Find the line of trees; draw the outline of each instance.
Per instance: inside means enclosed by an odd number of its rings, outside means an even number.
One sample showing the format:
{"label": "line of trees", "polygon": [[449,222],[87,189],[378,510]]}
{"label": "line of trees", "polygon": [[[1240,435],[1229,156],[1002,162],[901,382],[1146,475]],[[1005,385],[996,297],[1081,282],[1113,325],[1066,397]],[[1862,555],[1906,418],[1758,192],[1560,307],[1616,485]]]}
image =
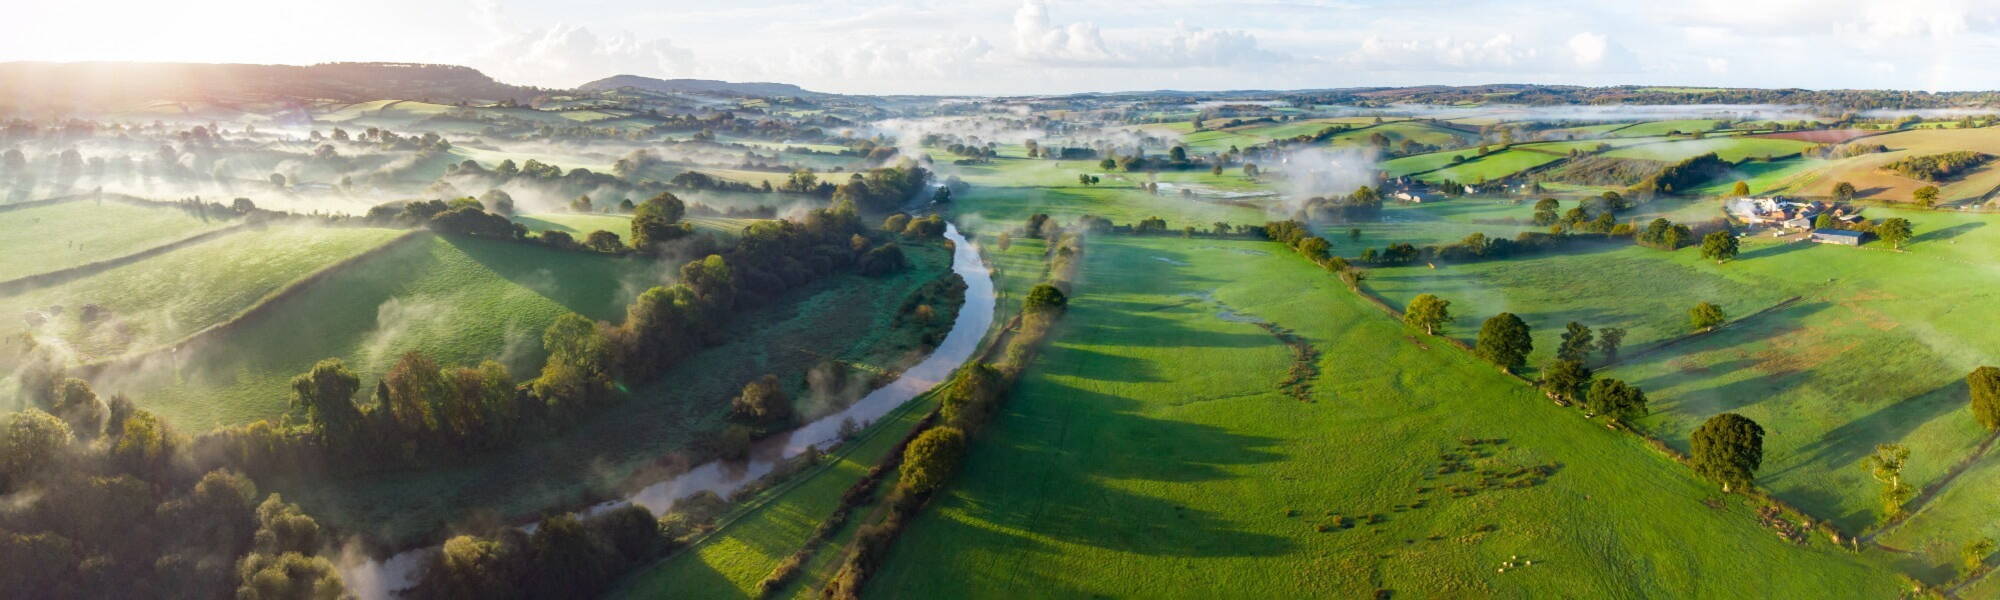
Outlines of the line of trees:
{"label": "line of trees", "polygon": [[[304,418],[292,427],[259,422],[206,434],[201,442],[252,472],[329,466],[341,471],[415,467],[448,462],[550,436],[622,399],[621,385],[642,385],[700,350],[728,339],[732,315],[775,299],[780,294],[830,274],[856,269],[871,259],[904,267],[899,248],[863,227],[851,203],[809,212],[803,222],[765,221],[748,226],[731,249],[683,264],[678,283],[646,290],[629,306],[622,324],[599,323],[573,313],[558,318],[542,335],[548,358],[536,378],[515,382],[498,362],[455,367],[438,364],[418,352],[401,356],[361,403],[362,381],[338,359],[324,361],[292,382],[292,401]],[[663,206],[641,208],[641,213],[670,217],[672,202],[662,200]],[[635,218],[635,229],[642,228],[650,217]]]}
{"label": "line of trees", "polygon": [[909,439],[901,454],[897,482],[884,501],[888,508],[882,521],[865,525],[856,533],[851,551],[845,556],[840,568],[820,589],[823,599],[855,599],[873,570],[879,566],[904,527],[959,468],[970,439],[988,423],[1012,386],[1017,382],[1055,322],[1067,311],[1071,285],[1084,248],[1080,230],[1044,232],[1052,238],[1048,253],[1050,279],[1033,287],[1023,299],[1019,329],[1004,341],[1003,357],[998,363],[973,362],[960,368],[942,388],[941,406],[936,420]]}

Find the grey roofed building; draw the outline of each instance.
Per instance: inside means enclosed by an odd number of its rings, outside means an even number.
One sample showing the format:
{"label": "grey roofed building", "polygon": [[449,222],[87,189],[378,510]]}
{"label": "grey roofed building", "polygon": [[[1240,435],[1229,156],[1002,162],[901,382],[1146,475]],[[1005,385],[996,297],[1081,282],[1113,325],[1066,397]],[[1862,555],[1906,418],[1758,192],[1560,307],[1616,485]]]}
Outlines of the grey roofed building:
{"label": "grey roofed building", "polygon": [[1859,246],[1866,236],[1865,232],[1831,229],[1816,229],[1810,234],[1810,239],[1815,242]]}

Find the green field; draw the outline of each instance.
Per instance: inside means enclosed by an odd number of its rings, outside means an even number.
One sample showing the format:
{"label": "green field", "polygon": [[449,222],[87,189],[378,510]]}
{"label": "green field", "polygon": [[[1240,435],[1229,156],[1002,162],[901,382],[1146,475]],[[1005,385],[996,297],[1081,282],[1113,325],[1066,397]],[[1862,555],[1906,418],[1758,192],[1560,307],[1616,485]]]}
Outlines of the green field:
{"label": "green field", "polygon": [[1610,134],[1619,137],[1645,137],[1666,135],[1676,131],[1686,134],[1698,131],[1706,132],[1711,130],[1719,121],[1711,119],[1681,119],[1646,122],[1615,130]]}
{"label": "green field", "polygon": [[1797,154],[1813,145],[1807,142],[1786,139],[1745,137],[1711,137],[1698,140],[1685,140],[1625,147],[1606,153],[1609,157],[1636,158],[1672,162],[1676,162],[1708,153],[1714,153],[1724,160],[1734,162],[1749,158],[1776,157]]}
{"label": "green field", "polygon": [[284,480],[267,483],[308,508],[322,522],[393,545],[410,545],[456,521],[485,513],[511,518],[528,518],[552,507],[572,506],[630,492],[633,486],[658,479],[661,461],[685,450],[689,444],[721,429],[727,423],[728,401],[748,382],[765,374],[778,374],[802,411],[815,407],[802,384],[806,371],[828,359],[843,361],[861,373],[884,373],[902,368],[921,354],[912,331],[895,325],[898,312],[909,295],[948,271],[950,254],[936,245],[905,244],[913,268],[894,276],[874,278],[845,273],[815,282],[734,319],[731,339],[692,357],[665,372],[652,384],[631,391],[631,399],[586,419],[560,437],[462,465],[419,472],[380,473],[361,478]]}
{"label": "green field", "polygon": [[0,281],[65,269],[124,256],[239,222],[234,220],[206,219],[181,209],[162,205],[140,205],[126,202],[82,199],[20,209],[0,211],[0,249]]}
{"label": "green field", "polygon": [[[1475,156],[1476,152],[1465,152],[1466,162],[1455,166],[1449,166],[1417,175],[1420,180],[1435,182],[1447,180],[1469,183],[1496,180],[1510,176],[1521,171],[1558,160],[1561,156],[1547,153],[1515,149],[1494,152],[1484,156]],[[1393,176],[1404,166],[1399,165],[1394,169],[1389,167],[1398,161],[1393,160],[1383,165]],[[1446,154],[1448,151],[1432,154]]]}
{"label": "green field", "polygon": [[184,428],[199,430],[212,426],[275,417],[287,410],[287,381],[322,358],[341,357],[367,381],[377,378],[405,351],[419,350],[443,365],[464,365],[496,357],[520,376],[530,375],[542,364],[541,331],[558,316],[571,311],[602,320],[619,320],[629,299],[666,276],[666,270],[640,260],[552,250],[528,244],[440,236],[426,232],[273,302],[245,323],[186,352],[152,358],[134,374],[101,377],[100,389],[129,392],[144,406]]}
{"label": "green field", "polygon": [[[1897,212],[1876,208],[1870,217],[1903,216],[1916,223],[1920,238],[1906,253],[1889,252],[1877,242],[1863,248],[1777,244],[1761,238],[1747,244],[1743,259],[1713,271],[1753,286],[1804,296],[1802,303],[1619,368],[1613,374],[1644,386],[1655,399],[1656,414],[1647,425],[1674,444],[1685,447],[1685,434],[1709,414],[1731,409],[1761,422],[1768,430],[1762,483],[1786,499],[1853,532],[1873,523],[1878,486],[1857,464],[1878,443],[1903,443],[1913,451],[1904,477],[1918,487],[1933,482],[1984,436],[1965,409],[1964,373],[2000,354],[2000,340],[1988,335],[1983,325],[2000,316],[1995,291],[2000,275],[1983,264],[2000,244],[2000,231],[1989,226],[1991,218],[1950,213]],[[1922,516],[1891,532],[1892,546],[1911,547],[1936,540],[1963,541],[1977,535],[2000,535],[2000,526],[1986,518],[1973,527],[1963,516],[1990,510],[1984,501],[2000,483],[1990,476],[1990,456],[1927,507]],[[1931,566],[1947,560],[1932,554]]]}
{"label": "green field", "polygon": [[[1757,524],[1739,499],[1723,496],[1632,438],[1592,424],[1441,343],[1410,344],[1411,333],[1355,298],[1328,276],[1293,256],[1245,254],[1231,250],[1282,250],[1267,243],[1099,236],[1088,253],[1080,290],[1056,339],[972,449],[954,484],[911,524],[871,581],[869,591],[920,590],[940,598],[1012,597],[1023,589],[1050,596],[1213,597],[1218,594],[1284,597],[1359,597],[1387,588],[1398,597],[1603,597],[1639,588],[1677,597],[1784,597],[1835,588],[1863,595],[1892,595],[1896,581],[1866,561],[1818,543],[1803,548],[1785,543]],[[1239,317],[1264,319],[1293,330],[1322,352],[1312,402],[1303,403],[1275,390],[1293,357],[1266,332]],[[1506,472],[1531,465],[1556,465],[1551,475],[1519,487],[1480,487],[1476,474],[1438,474],[1442,454],[1447,464]],[[1495,572],[1515,555],[1536,565]],[[1445,490],[1470,483],[1463,499]],[[1500,439],[1471,447],[1460,438]]]}
{"label": "green field", "polygon": [[[0,313],[19,316],[31,310],[49,314],[52,307],[61,307],[60,314],[53,314],[47,324],[32,330],[41,343],[66,347],[78,362],[94,362],[171,343],[205,328],[227,321],[294,281],[327,266],[374,248],[403,233],[396,230],[369,228],[328,228],[305,226],[267,226],[247,229],[45,288],[0,298]],[[0,320],[0,336],[11,336],[30,331],[23,319]],[[79,319],[84,304],[101,306],[104,316],[90,324]]]}

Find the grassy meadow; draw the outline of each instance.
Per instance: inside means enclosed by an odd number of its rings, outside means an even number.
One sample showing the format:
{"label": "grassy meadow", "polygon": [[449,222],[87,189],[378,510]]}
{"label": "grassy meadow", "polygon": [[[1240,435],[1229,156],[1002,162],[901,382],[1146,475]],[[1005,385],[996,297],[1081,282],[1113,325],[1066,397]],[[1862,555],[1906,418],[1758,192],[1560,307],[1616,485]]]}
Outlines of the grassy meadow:
{"label": "grassy meadow", "polygon": [[[388,229],[270,225],[241,230],[129,264],[118,266],[50,286],[0,297],[0,312],[19,316],[33,310],[48,316],[45,324],[32,328],[20,318],[0,322],[0,337],[31,333],[43,344],[64,347],[79,362],[96,362],[173,343],[204,329],[231,320],[288,285],[316,271],[376,247],[403,233]],[[81,318],[84,305],[101,307],[102,317],[87,323]]]}
{"label": "grassy meadow", "polygon": [[185,352],[151,356],[130,375],[115,370],[102,377],[102,389],[130,392],[143,405],[180,426],[198,429],[277,416],[287,410],[287,380],[324,358],[340,357],[368,382],[380,376],[403,352],[420,351],[443,365],[462,365],[493,357],[508,365],[517,377],[532,375],[542,362],[541,333],[558,316],[571,311],[602,320],[618,321],[630,299],[665,276],[664,270],[638,260],[552,250],[531,245],[421,233],[261,307],[255,315]]}
{"label": "grassy meadow", "polygon": [[[1098,236],[1087,253],[1083,282],[1057,337],[973,448],[957,478],[905,532],[867,588],[875,593],[919,589],[941,597],[1005,597],[1027,588],[1052,596],[1212,597],[1217,594],[1351,598],[1387,588],[1398,597],[1529,597],[1618,595],[1638,587],[1669,596],[1773,597],[1836,589],[1893,595],[1896,581],[1864,560],[1819,543],[1794,547],[1760,526],[1739,498],[1723,496],[1629,436],[1611,432],[1557,406],[1444,343],[1422,340],[1347,292],[1337,281],[1293,256],[1237,253],[1282,249],[1268,243]],[[1265,320],[1294,332],[1320,351],[1310,403],[1277,391],[1294,361],[1292,352],[1246,318]],[[1519,484],[1481,485],[1480,469]]]}
{"label": "grassy meadow", "polygon": [[235,220],[205,219],[187,211],[162,205],[141,205],[117,201],[80,199],[0,211],[0,247],[9,250],[0,254],[0,282],[71,268],[128,255],[241,222]]}

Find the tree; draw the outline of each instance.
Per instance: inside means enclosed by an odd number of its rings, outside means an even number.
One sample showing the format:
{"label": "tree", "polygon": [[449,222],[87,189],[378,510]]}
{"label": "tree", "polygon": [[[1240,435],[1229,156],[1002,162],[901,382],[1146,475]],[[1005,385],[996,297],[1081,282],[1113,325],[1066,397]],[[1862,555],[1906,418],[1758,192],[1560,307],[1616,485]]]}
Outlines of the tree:
{"label": "tree", "polygon": [[1913,233],[1911,223],[1905,218],[1890,218],[1884,220],[1875,227],[1874,234],[1883,240],[1892,244],[1893,248],[1900,249],[1911,238]]}
{"label": "tree", "polygon": [[1704,236],[1701,249],[1701,256],[1705,259],[1711,259],[1720,264],[1737,256],[1739,252],[1739,241],[1734,235],[1727,231],[1715,231]]}
{"label": "tree", "polygon": [[308,372],[294,377],[290,382],[293,393],[292,405],[305,410],[308,426],[324,439],[348,441],[361,425],[362,415],[353,402],[353,396],[360,388],[360,378],[338,358],[329,358],[320,361]]}
{"label": "tree", "polygon": [[1723,413],[1710,418],[1695,430],[1691,437],[1691,463],[1697,475],[1720,484],[1725,492],[1753,484],[1755,471],[1762,465],[1764,429],[1753,421],[1735,413]]}
{"label": "tree", "polygon": [[1989,366],[1981,366],[1972,371],[1966,379],[1970,393],[1971,409],[1977,422],[1989,430],[2000,430],[2000,368]]}
{"label": "tree", "polygon": [[908,214],[900,213],[894,213],[885,218],[882,225],[882,230],[893,233],[901,233],[906,229],[911,221],[911,217]]}
{"label": "tree", "polygon": [[573,212],[582,213],[590,213],[593,209],[593,204],[591,199],[586,195],[580,195],[579,197],[571,201],[568,208]]}
{"label": "tree", "polygon": [[1532,350],[1533,344],[1529,326],[1515,314],[1503,312],[1488,319],[1483,323],[1476,340],[1475,354],[1511,372],[1525,366],[1527,357]]}
{"label": "tree", "polygon": [[1841,181],[1835,185],[1832,192],[1836,200],[1844,202],[1852,200],[1856,195],[1857,191],[1854,185],[1849,182]]}
{"label": "tree", "polygon": [[747,384],[739,395],[731,400],[731,416],[737,420],[760,425],[780,424],[790,419],[793,413],[791,403],[775,374],[768,374]]}
{"label": "tree", "polygon": [[515,203],[510,194],[500,189],[490,189],[479,197],[479,201],[486,210],[503,215],[511,215],[515,210]]}
{"label": "tree", "polygon": [[1994,540],[1982,537],[1967,543],[1961,551],[1960,578],[1968,578],[1980,570],[1991,555],[1995,552],[1996,544]]}
{"label": "tree", "polygon": [[1750,189],[1746,181],[1737,181],[1732,189],[1732,195],[1736,197],[1742,197],[1750,195]]}
{"label": "tree", "polygon": [[1641,389],[1617,379],[1605,378],[1592,382],[1585,396],[1587,405],[1592,412],[1605,416],[1613,422],[1622,425],[1647,414],[1647,398]]}
{"label": "tree", "polygon": [[1901,516],[1904,504],[1914,495],[1914,490],[1903,482],[1901,473],[1909,458],[1909,448],[1899,444],[1881,444],[1876,446],[1875,452],[1862,461],[1862,467],[1875,479],[1884,485],[1880,521],[1886,523]]}
{"label": "tree", "polygon": [[915,493],[929,492],[940,486],[957,466],[964,449],[964,434],[959,428],[948,426],[937,426],[926,430],[910,442],[904,453],[900,471],[900,484]]}
{"label": "tree", "polygon": [[1058,310],[1064,308],[1067,302],[1066,296],[1061,290],[1050,284],[1042,283],[1033,287],[1025,297],[1023,307],[1024,312],[1033,313]]}
{"label": "tree", "polygon": [[1421,294],[1413,299],[1407,306],[1402,320],[1409,326],[1421,328],[1429,335],[1437,335],[1452,318],[1449,312],[1449,302],[1431,294]]}
{"label": "tree", "polygon": [[543,342],[548,355],[540,375],[530,385],[536,396],[554,409],[566,409],[570,403],[591,403],[609,392],[611,384],[609,347],[605,338],[589,318],[573,313],[564,313],[544,331]]}
{"label": "tree", "polygon": [[663,192],[637,205],[631,222],[632,232],[632,246],[641,252],[648,253],[655,251],[658,244],[684,236],[692,231],[691,227],[681,222],[686,210],[684,203],[670,192]]}
{"label": "tree", "polygon": [[1605,327],[1598,331],[1598,349],[1602,354],[1602,360],[1605,364],[1617,361],[1619,349],[1627,332],[1622,328]]}
{"label": "tree", "polygon": [[1577,399],[1591,382],[1592,372],[1579,361],[1556,359],[1543,366],[1539,387],[1541,391],[1551,398],[1567,402]]}
{"label": "tree", "polygon": [[1718,306],[1708,302],[1702,302],[1690,310],[1690,326],[1697,331],[1705,331],[1713,329],[1727,321],[1723,312]]}
{"label": "tree", "polygon": [[1924,207],[1931,207],[1935,205],[1940,193],[1940,189],[1934,185],[1926,185],[1915,190],[1912,197],[1915,202]]}
{"label": "tree", "polygon": [[1556,355],[1561,360],[1582,362],[1587,356],[1592,348],[1593,336],[1592,332],[1588,327],[1576,322],[1572,322],[1567,325],[1566,330],[1562,335]]}
{"label": "tree", "polygon": [[1816,229],[1838,229],[1838,222],[1831,213],[1823,212],[1816,216],[1813,221],[1813,227]]}
{"label": "tree", "polygon": [[60,419],[34,408],[6,415],[4,429],[0,429],[0,490],[10,490],[21,481],[34,476],[53,463],[75,440],[70,427]]}

